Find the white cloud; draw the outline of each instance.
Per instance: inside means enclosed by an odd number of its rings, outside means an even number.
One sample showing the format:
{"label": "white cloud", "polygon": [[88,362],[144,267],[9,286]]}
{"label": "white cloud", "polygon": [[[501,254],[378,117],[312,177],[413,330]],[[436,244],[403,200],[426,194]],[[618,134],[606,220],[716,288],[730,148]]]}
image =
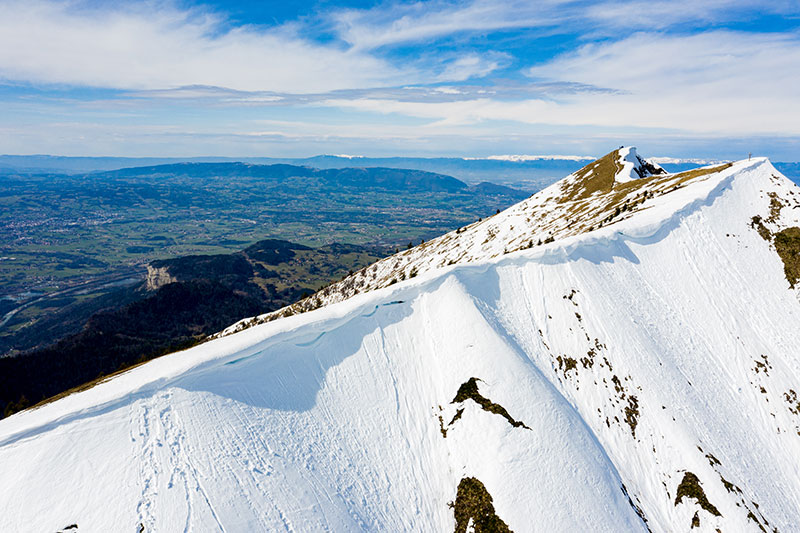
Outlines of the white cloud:
{"label": "white cloud", "polygon": [[425,128],[429,129],[474,124],[489,120],[504,120],[527,123],[542,123],[534,118],[548,113],[548,108],[553,108],[556,104],[544,100],[504,101],[484,98],[444,102],[423,102],[365,98],[358,99],[333,99],[321,102],[322,105],[386,114],[396,114],[428,119],[432,121]]}
{"label": "white cloud", "polygon": [[767,33],[761,34],[721,31],[685,36],[676,36],[648,33],[639,33],[618,41],[587,45],[528,71],[531,76],[550,80],[574,82],[614,89],[633,94],[652,92],[659,94],[672,94],[688,90],[700,97],[712,95],[718,97],[722,95],[763,94],[788,96],[796,93],[792,81],[800,80],[800,35]]}
{"label": "white cloud", "polygon": [[529,70],[532,77],[589,84],[619,90],[620,94],[579,94],[562,101],[561,106],[583,114],[590,123],[622,124],[682,129],[700,132],[741,133],[799,133],[800,127],[796,119],[800,114],[800,101],[796,96],[796,87],[800,86],[800,37],[796,34],[758,34],[722,31],[687,36],[672,36],[649,33],[637,34],[616,42],[590,45]]}
{"label": "white cloud", "polygon": [[513,28],[537,27],[553,25],[566,19],[568,15],[559,8],[572,2],[568,0],[541,0],[536,2],[522,1],[475,0],[471,2],[444,2],[440,1],[385,4],[369,10],[351,9],[337,12],[333,16],[339,37],[357,49],[373,49],[389,45],[421,41],[465,31],[482,31]]}
{"label": "white cloud", "polygon": [[137,9],[80,9],[77,4],[64,0],[0,0],[0,79],[132,89],[161,89],[192,85],[212,85],[251,91],[280,91],[304,93],[373,86],[395,85],[417,76],[367,54],[314,44],[301,38],[285,28],[267,30],[244,26],[224,31],[220,20],[208,15],[161,6],[155,10],[150,3]]}
{"label": "white cloud", "polygon": [[[339,90],[397,86],[411,83],[456,82],[485,76],[512,63],[512,57],[497,51],[465,48],[444,54],[422,47],[415,53],[391,60],[378,57],[376,49],[389,45],[408,44],[466,32],[482,32],[518,28],[539,28],[534,31],[598,31],[611,29],[619,36],[619,27],[652,28],[680,21],[746,11],[749,2],[722,0],[643,3],[639,0],[588,5],[570,0],[519,1],[477,0],[462,2],[439,1],[382,4],[372,9],[347,9],[319,14],[331,23],[341,42],[321,44],[303,37],[310,29],[298,21],[271,28],[248,26],[228,27],[221,17],[194,9],[180,9],[169,0],[127,4],[103,3],[93,10],[78,0],[0,0],[0,80],[146,90],[176,89],[185,86],[215,86],[252,92],[321,93]],[[765,9],[780,12],[792,1],[775,2]]]}
{"label": "white cloud", "polygon": [[502,60],[503,61],[507,58],[503,55],[499,54],[487,54],[485,57],[477,54],[467,54],[456,59],[446,64],[443,71],[436,77],[436,81],[464,81],[473,78],[480,78],[488,75],[499,68]]}
{"label": "white cloud", "polygon": [[[302,36],[307,29],[296,22],[270,28],[249,26],[227,27],[224,18],[202,11],[178,8],[167,1],[110,5],[89,9],[75,0],[0,0],[0,80],[140,90],[178,89],[187,86],[213,86],[242,91],[306,94],[341,90],[396,86],[407,83],[456,82],[487,75],[509,61],[509,57],[503,53],[466,51],[460,54],[427,54],[394,61],[379,58],[360,40],[351,46],[340,43],[319,44]],[[393,38],[374,16],[375,11],[353,10],[335,14],[336,19],[359,18],[359,24],[345,31],[345,41],[351,33],[375,32],[394,42],[428,31],[451,32],[463,27],[472,27],[468,20],[491,11],[497,19],[486,27],[501,27],[508,24],[507,7],[488,2],[482,7],[475,5],[458,11],[449,25],[440,25],[432,19],[428,30],[419,26],[417,18],[401,16],[394,7],[380,12],[385,17],[400,17],[387,24],[395,28]],[[422,16],[430,6],[413,4]],[[401,29],[410,23],[415,29],[410,33]],[[448,11],[439,11],[438,17],[448,16]]]}

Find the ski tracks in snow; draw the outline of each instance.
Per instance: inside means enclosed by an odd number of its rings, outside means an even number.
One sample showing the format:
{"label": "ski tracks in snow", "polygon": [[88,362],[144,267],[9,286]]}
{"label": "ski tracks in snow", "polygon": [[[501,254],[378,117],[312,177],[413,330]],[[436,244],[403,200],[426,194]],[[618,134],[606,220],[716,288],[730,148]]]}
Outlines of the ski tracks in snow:
{"label": "ski tracks in snow", "polygon": [[145,400],[134,403],[134,416],[137,420],[130,426],[138,429],[138,436],[132,436],[132,440],[141,442],[138,458],[134,456],[134,460],[138,459],[139,465],[139,478],[141,489],[141,496],[137,506],[137,512],[139,523],[143,526],[145,531],[153,531],[155,520],[152,511],[157,493],[155,483],[158,473],[154,447],[156,446],[151,429],[150,409]]}
{"label": "ski tracks in snow", "polygon": [[[185,507],[185,520],[182,520],[184,533],[191,531],[192,517],[196,503],[200,503],[213,522],[205,524],[214,530],[226,532],[222,524],[187,450],[185,432],[173,407],[173,392],[167,390],[151,398],[136,402],[132,407],[135,423],[131,426],[138,429],[138,435],[132,435],[132,440],[140,443],[137,457],[139,464],[141,495],[136,507],[139,522],[137,531],[147,532],[158,531],[156,524],[163,524],[165,514],[174,517],[177,511],[172,498],[159,498],[159,491],[171,491],[181,488]],[[157,502],[168,505],[173,508],[163,509],[157,508]]]}

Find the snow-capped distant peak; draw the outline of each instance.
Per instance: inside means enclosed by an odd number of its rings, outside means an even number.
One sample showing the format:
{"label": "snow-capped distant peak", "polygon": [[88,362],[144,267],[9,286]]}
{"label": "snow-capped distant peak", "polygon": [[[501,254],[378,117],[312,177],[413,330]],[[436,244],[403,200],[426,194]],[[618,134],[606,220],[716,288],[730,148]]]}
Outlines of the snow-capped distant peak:
{"label": "snow-capped distant peak", "polygon": [[663,168],[656,164],[641,158],[638,154],[635,147],[623,147],[618,150],[618,162],[622,169],[617,172],[615,176],[615,181],[619,183],[624,183],[633,180],[666,173]]}
{"label": "snow-capped distant peak", "polygon": [[485,157],[464,157],[463,160],[488,160],[503,161],[519,163],[531,161],[590,161],[595,158],[590,156],[566,155],[538,155],[516,154],[506,154],[504,155],[492,155]]}
{"label": "snow-capped distant peak", "polygon": [[728,163],[731,160],[719,159],[684,158],[666,157],[651,157],[647,160],[655,164],[686,164],[707,165]]}
{"label": "snow-capped distant peak", "polygon": [[366,157],[362,155],[340,154],[331,154],[330,157],[340,158],[347,159],[362,159]]}

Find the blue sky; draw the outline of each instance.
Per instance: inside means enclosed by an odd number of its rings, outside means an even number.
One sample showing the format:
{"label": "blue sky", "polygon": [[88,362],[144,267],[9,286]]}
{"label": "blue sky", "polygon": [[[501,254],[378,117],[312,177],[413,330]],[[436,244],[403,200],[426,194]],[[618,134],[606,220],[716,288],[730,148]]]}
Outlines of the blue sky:
{"label": "blue sky", "polygon": [[0,153],[138,156],[305,156],[319,154],[486,156],[500,154],[600,155],[622,144],[636,144],[644,155],[708,158],[739,158],[750,152],[780,160],[800,160],[800,1],[755,2],[711,0],[580,2],[561,0],[520,1],[506,0],[387,2],[220,1],[0,0]]}

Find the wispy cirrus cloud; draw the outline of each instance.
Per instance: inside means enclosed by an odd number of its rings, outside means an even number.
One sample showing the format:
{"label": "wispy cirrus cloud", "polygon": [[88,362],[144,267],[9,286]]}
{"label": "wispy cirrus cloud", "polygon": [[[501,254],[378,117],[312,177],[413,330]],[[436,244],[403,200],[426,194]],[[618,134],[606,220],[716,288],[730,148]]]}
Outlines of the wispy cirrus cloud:
{"label": "wispy cirrus cloud", "polygon": [[428,1],[386,3],[370,9],[347,9],[331,11],[329,17],[339,39],[359,50],[372,50],[411,43],[431,42],[440,39],[467,34],[483,35],[495,31],[534,29],[541,34],[577,33],[617,37],[643,30],[657,30],[677,26],[686,31],[711,24],[721,26],[725,24],[752,20],[754,16],[775,15],[798,16],[797,0],[778,0],[767,3],[750,0],[630,0],[588,1],[566,0],[486,0],[448,1],[434,0]]}
{"label": "wispy cirrus cloud", "polygon": [[594,23],[599,31],[609,32],[627,29],[632,32],[646,30],[661,30],[676,26],[683,32],[695,29],[699,26],[718,25],[735,22],[745,22],[764,15],[797,16],[799,6],[795,0],[777,0],[770,2],[760,2],[749,0],[622,0],[593,3],[582,7],[583,16]]}
{"label": "wispy cirrus cloud", "polygon": [[370,50],[386,46],[430,40],[463,32],[483,32],[502,29],[553,26],[565,20],[569,15],[562,10],[564,6],[577,3],[566,0],[544,0],[535,3],[520,1],[475,0],[470,2],[444,2],[440,1],[386,4],[369,10],[350,9],[333,12],[332,17],[338,36],[354,48]]}

